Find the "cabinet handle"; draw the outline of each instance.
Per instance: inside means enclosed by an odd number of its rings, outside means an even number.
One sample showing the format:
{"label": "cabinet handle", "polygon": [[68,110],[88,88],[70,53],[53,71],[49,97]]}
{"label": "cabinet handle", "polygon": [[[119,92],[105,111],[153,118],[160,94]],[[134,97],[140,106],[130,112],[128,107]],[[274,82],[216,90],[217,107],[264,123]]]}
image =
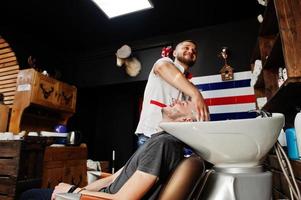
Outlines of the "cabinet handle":
{"label": "cabinet handle", "polygon": [[42,89],[43,95],[45,99],[49,99],[48,98],[54,90],[54,88],[53,87],[49,88],[51,89],[47,91],[44,87],[44,86],[41,82],[40,84],[40,88]]}
{"label": "cabinet handle", "polygon": [[73,96],[73,94],[72,94],[68,96],[64,93],[64,91],[60,94],[62,95],[66,105],[70,103],[69,102]]}

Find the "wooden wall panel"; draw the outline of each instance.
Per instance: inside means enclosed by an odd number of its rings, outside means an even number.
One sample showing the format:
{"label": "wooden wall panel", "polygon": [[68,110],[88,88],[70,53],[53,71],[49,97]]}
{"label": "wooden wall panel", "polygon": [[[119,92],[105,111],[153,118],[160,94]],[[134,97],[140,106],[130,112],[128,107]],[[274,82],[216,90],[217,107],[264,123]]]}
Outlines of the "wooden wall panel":
{"label": "wooden wall panel", "polygon": [[16,81],[19,70],[19,66],[15,54],[8,44],[5,40],[5,39],[0,36],[0,93],[4,93],[4,103],[10,107],[12,107],[13,102],[16,89]]}

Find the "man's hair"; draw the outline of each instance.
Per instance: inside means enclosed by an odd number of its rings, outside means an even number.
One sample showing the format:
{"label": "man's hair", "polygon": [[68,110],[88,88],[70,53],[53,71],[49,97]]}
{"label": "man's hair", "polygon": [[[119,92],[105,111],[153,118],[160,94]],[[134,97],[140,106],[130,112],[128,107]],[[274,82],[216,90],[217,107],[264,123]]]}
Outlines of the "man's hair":
{"label": "man's hair", "polygon": [[184,40],[177,43],[176,44],[174,48],[172,49],[176,49],[177,47],[185,42],[188,42],[193,44],[197,47],[195,48],[198,48],[198,44],[194,41],[189,39],[188,40]]}
{"label": "man's hair", "polygon": [[197,121],[196,111],[195,110],[193,104],[190,100],[186,100],[186,101],[189,105],[189,107],[186,113],[182,113],[179,111],[176,107],[174,111],[177,112],[181,113],[179,116],[176,117],[179,118],[184,117],[189,118],[193,121]]}

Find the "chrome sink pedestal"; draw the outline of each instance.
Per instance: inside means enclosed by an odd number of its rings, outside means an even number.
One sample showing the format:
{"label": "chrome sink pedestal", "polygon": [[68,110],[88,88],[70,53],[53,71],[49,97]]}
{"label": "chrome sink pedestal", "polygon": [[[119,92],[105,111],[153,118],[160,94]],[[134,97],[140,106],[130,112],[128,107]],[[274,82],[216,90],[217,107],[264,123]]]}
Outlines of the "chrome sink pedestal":
{"label": "chrome sink pedestal", "polygon": [[209,176],[202,190],[198,199],[201,200],[205,199],[208,200],[252,200],[256,199],[261,200],[271,200],[272,182],[272,173],[268,171],[263,171],[262,166],[255,166],[257,167],[245,168],[214,168],[213,172]]}

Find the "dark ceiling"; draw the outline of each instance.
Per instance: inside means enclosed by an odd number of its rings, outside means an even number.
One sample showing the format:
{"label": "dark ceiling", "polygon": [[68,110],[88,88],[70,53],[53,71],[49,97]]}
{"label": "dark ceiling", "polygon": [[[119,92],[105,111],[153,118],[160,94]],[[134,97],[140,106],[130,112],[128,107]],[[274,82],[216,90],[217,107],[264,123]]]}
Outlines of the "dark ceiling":
{"label": "dark ceiling", "polygon": [[214,1],[210,0],[150,0],[155,8],[122,16],[110,20],[104,14],[91,0],[2,0],[0,4],[0,35],[15,43],[38,48],[42,47],[62,51],[78,51],[86,49],[90,49],[122,43],[126,41],[132,41],[166,34],[170,34],[187,30],[192,29],[246,19],[255,18],[261,11],[261,7],[256,0],[239,1],[231,0]]}

